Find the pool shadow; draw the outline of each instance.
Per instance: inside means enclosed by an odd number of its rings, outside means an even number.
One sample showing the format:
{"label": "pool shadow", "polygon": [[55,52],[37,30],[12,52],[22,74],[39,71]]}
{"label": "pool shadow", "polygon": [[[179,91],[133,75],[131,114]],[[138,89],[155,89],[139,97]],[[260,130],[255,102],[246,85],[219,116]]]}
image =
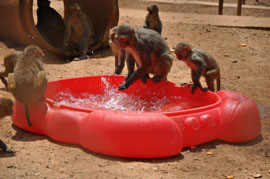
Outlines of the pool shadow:
{"label": "pool shadow", "polygon": [[246,142],[239,142],[235,143],[223,141],[221,140],[215,140],[205,143],[198,145],[197,145],[194,147],[189,147],[183,148],[183,152],[187,151],[194,152],[202,152],[204,150],[215,149],[218,147],[216,146],[223,145],[239,146],[243,146],[246,147],[255,145],[262,142],[263,138],[262,135],[259,135],[258,137],[250,141]]}

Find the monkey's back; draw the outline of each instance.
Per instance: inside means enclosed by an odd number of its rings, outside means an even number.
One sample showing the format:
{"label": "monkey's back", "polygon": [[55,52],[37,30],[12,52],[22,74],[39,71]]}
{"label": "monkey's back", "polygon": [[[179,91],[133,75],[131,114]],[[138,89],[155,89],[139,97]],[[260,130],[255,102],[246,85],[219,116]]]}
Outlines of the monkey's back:
{"label": "monkey's back", "polygon": [[147,51],[151,52],[154,50],[157,56],[159,57],[164,54],[164,53],[169,52],[169,48],[166,42],[165,41],[158,32],[155,31],[150,29],[140,28],[138,28],[134,30],[137,32],[138,38],[138,48],[144,50],[142,51]]}
{"label": "monkey's back", "polygon": [[45,73],[41,60],[33,57],[23,55],[18,61],[14,69],[15,87],[12,91],[13,94],[16,99],[21,102],[25,104],[30,104],[36,102],[42,98],[46,90],[47,84],[47,79],[45,75],[44,81],[38,81],[38,76],[39,72],[44,71],[44,74]]}
{"label": "monkey's back", "polygon": [[218,70],[219,73],[220,71],[219,67],[216,61],[213,56],[212,56],[208,53],[200,49],[195,49],[195,48],[191,51],[195,52],[195,53],[203,58],[207,65],[207,70],[206,68],[207,72],[209,70],[215,69]]}

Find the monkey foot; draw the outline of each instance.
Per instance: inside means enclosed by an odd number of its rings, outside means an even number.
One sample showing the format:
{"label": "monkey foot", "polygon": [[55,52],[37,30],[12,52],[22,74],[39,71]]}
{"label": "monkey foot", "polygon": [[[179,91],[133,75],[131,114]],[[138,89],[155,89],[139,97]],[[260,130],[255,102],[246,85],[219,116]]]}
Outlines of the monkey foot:
{"label": "monkey foot", "polygon": [[76,57],[72,60],[77,61],[78,61],[86,59],[90,58],[89,57],[88,55],[81,55],[83,56]]}

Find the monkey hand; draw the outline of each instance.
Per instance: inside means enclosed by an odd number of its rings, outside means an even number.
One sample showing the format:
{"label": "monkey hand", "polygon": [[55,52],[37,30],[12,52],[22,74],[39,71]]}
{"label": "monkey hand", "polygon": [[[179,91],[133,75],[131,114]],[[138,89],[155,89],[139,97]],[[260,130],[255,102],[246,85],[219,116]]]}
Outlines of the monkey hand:
{"label": "monkey hand", "polygon": [[9,73],[8,76],[8,89],[12,91],[13,90],[16,88],[15,78],[13,73]]}
{"label": "monkey hand", "polygon": [[192,95],[197,87],[198,89],[198,87],[201,88],[200,85],[196,84],[193,84],[191,90]]}
{"label": "monkey hand", "polygon": [[119,90],[125,90],[126,89],[131,85],[125,81],[126,82],[121,83],[121,84],[118,89]]}

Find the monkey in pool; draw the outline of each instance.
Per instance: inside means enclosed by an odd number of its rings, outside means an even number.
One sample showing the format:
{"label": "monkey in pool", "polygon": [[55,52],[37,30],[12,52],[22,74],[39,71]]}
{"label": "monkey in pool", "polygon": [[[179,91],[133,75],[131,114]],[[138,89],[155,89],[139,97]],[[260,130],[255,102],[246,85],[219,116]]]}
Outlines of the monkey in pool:
{"label": "monkey in pool", "polygon": [[178,59],[186,63],[186,64],[190,69],[191,67],[191,75],[192,81],[193,83],[191,92],[194,93],[194,90],[199,87],[200,89],[204,90],[199,80],[201,76],[204,76],[209,90],[214,91],[215,91],[214,84],[215,79],[217,83],[217,91],[221,90],[220,89],[220,69],[216,61],[212,56],[205,52],[201,50],[193,48],[190,44],[185,42],[178,43],[175,49],[175,53]]}
{"label": "monkey in pool", "polygon": [[155,5],[151,5],[147,6],[147,10],[148,12],[145,19],[144,26],[142,27],[150,29],[157,31],[160,35],[162,31],[162,23],[159,16],[159,10],[158,6],[154,4]]}
{"label": "monkey in pool", "polygon": [[[0,98],[0,120],[5,117],[8,116],[12,115],[13,113],[13,101],[11,99],[7,98]],[[1,148],[3,152],[8,153],[15,153],[15,151],[11,149],[8,148],[4,142],[0,139],[0,148]]]}
{"label": "monkey in pool", "polygon": [[23,53],[16,63],[13,73],[9,73],[8,78],[8,90],[12,93],[16,100],[24,104],[26,119],[30,128],[32,126],[29,115],[28,105],[37,102],[43,98],[46,90],[48,80],[47,79],[46,73],[43,66],[42,59],[44,55],[42,51],[38,46],[34,45],[29,45],[24,49]]}
{"label": "monkey in pool", "polygon": [[5,67],[4,71],[1,71],[0,74],[0,78],[1,80],[4,84],[7,89],[8,87],[8,83],[6,79],[4,78],[8,77],[9,72],[10,73],[13,73],[13,71],[18,59],[23,53],[22,51],[15,51],[5,57],[4,60],[4,69]]}
{"label": "monkey in pool", "polygon": [[68,15],[66,23],[66,29],[62,46],[62,51],[66,51],[68,46],[71,46],[72,51],[73,50],[79,47],[79,50],[80,56],[76,58],[73,59],[76,60],[81,60],[87,58],[87,55],[88,47],[92,45],[96,42],[94,30],[94,27],[91,20],[82,10],[79,4],[75,3],[73,3],[69,6],[68,11]]}
{"label": "monkey in pool", "polygon": [[117,43],[120,48],[125,50],[128,55],[132,55],[136,62],[138,66],[136,70],[132,73],[130,77],[123,82],[119,87],[119,90],[127,89],[130,85],[140,78],[144,81],[149,77],[148,74],[150,73],[154,75],[153,80],[154,82],[158,82],[162,80],[167,80],[167,76],[172,66],[174,58],[170,51],[168,46],[164,40],[159,33],[151,29],[139,28],[136,29],[126,24],[118,26],[115,38]]}

